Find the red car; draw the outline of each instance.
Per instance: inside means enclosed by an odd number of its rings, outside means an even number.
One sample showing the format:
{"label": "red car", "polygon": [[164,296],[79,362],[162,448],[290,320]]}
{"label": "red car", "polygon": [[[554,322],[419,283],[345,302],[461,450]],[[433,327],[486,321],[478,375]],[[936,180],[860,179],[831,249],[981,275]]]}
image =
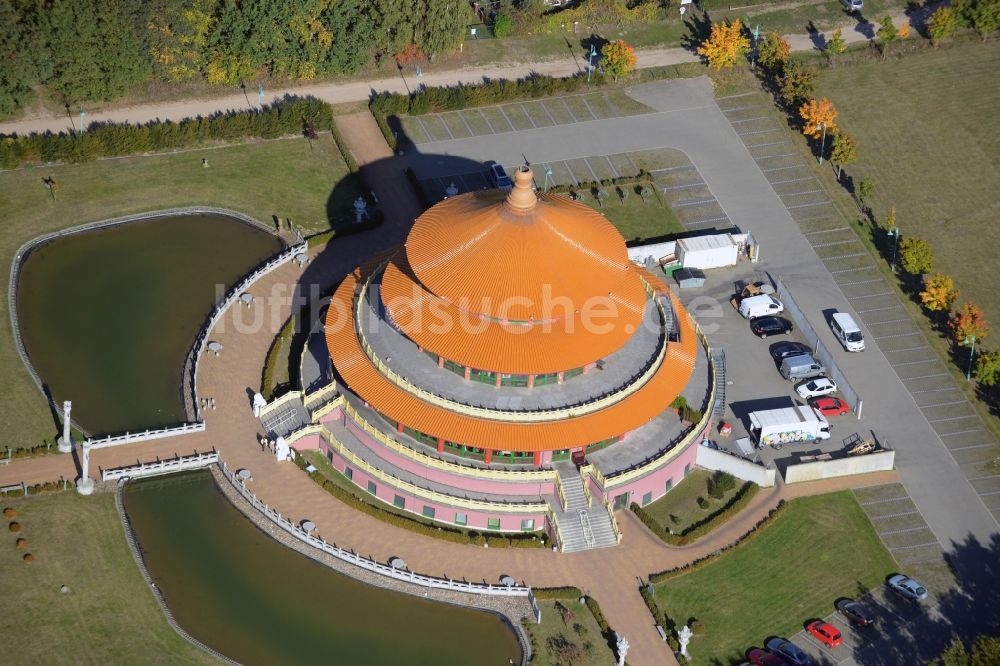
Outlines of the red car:
{"label": "red car", "polygon": [[850,411],[850,407],[842,400],[838,398],[830,396],[815,398],[810,401],[810,405],[822,414],[826,416],[837,415],[847,415]]}
{"label": "red car", "polygon": [[785,666],[785,662],[778,656],[763,649],[757,648],[752,648],[746,652],[746,659],[754,666]]}
{"label": "red car", "polygon": [[817,619],[806,626],[806,630],[815,638],[828,647],[833,648],[840,646],[843,642],[842,634],[835,626]]}

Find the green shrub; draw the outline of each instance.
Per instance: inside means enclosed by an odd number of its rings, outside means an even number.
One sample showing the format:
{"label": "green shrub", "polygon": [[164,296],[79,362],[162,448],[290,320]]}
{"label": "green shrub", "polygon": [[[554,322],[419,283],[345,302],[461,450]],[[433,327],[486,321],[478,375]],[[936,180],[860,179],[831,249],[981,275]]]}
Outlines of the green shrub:
{"label": "green shrub", "polygon": [[721,471],[716,471],[708,480],[708,494],[715,499],[720,499],[728,492],[735,488],[735,479],[731,474]]}
{"label": "green shrub", "polygon": [[533,593],[537,599],[550,599],[577,600],[584,596],[583,592],[579,588],[570,586],[564,586],[560,587],[533,588]]}
{"label": "green shrub", "polygon": [[290,340],[294,332],[298,317],[297,313],[293,313],[279,331],[273,341],[267,354],[262,373],[261,388],[261,393],[267,401],[271,401],[275,396],[277,387],[275,377],[275,371],[283,350],[285,341]]}
{"label": "green shrub", "polygon": [[492,28],[494,37],[500,39],[510,36],[513,32],[514,28],[514,22],[512,17],[505,13],[500,13],[495,17]]}
{"label": "green shrub", "polygon": [[20,532],[22,528],[20,524],[15,521],[9,522],[9,532],[16,534]]}
{"label": "green shrub", "polygon": [[709,508],[709,503],[704,497],[698,496],[696,500],[698,505],[701,509],[705,510]]}

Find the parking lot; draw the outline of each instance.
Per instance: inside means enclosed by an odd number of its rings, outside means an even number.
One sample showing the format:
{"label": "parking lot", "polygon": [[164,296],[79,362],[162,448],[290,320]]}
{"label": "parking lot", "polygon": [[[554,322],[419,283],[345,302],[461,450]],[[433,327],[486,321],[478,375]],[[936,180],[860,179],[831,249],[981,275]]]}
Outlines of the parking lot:
{"label": "parking lot", "polygon": [[[798,383],[785,380],[778,371],[778,363],[771,357],[770,348],[777,343],[789,341],[805,342],[794,329],[790,335],[778,335],[759,340],[750,330],[750,322],[742,317],[729,303],[737,281],[750,279],[754,274],[754,265],[744,262],[734,268],[710,270],[703,288],[681,290],[682,300],[714,345],[726,349],[727,408],[722,418],[733,426],[733,433],[728,438],[716,437],[717,445],[735,455],[741,455],[735,444],[736,439],[747,436],[748,414],[753,411],[782,408],[805,403],[794,391]],[[785,465],[801,461],[802,457],[826,454],[841,454],[847,441],[857,436],[870,437],[871,433],[861,427],[854,414],[828,417],[833,433],[831,439],[785,445],[780,451],[770,447],[759,448],[754,458],[766,465],[772,462],[783,472]]]}

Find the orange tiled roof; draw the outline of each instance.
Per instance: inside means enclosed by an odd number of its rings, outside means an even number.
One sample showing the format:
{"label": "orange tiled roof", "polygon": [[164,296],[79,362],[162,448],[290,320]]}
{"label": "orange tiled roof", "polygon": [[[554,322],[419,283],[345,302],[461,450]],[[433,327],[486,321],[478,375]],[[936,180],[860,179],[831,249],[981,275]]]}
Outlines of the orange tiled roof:
{"label": "orange tiled roof", "polygon": [[516,321],[542,320],[552,316],[552,301],[569,303],[572,310],[581,309],[590,298],[612,295],[640,308],[645,296],[635,288],[636,280],[622,235],[601,215],[587,206],[560,195],[536,194],[531,191],[531,171],[521,170],[514,175],[515,186],[509,195],[497,190],[461,195],[435,205],[417,219],[406,240],[407,259],[417,280],[432,294],[460,308],[494,318]]}
{"label": "orange tiled roof", "polygon": [[573,418],[537,423],[515,423],[468,416],[433,405],[405,391],[381,374],[371,362],[360,345],[353,324],[337,313],[352,312],[356,288],[360,280],[367,279],[366,271],[358,269],[344,280],[336,292],[327,319],[327,344],[337,371],[350,389],[385,416],[430,435],[471,446],[501,450],[544,451],[591,443],[626,433],[646,423],[667,408],[672,400],[684,389],[692,373],[698,344],[696,329],[677,298],[661,285],[651,273],[638,269],[645,279],[664,291],[674,303],[681,341],[668,345],[667,356],[659,371],[641,388],[624,399],[604,409]]}
{"label": "orange tiled roof", "polygon": [[525,324],[484,319],[430,292],[415,279],[407,264],[404,252],[400,251],[388,264],[382,278],[382,299],[393,320],[406,336],[425,349],[472,368],[512,374],[540,374],[570,370],[598,360],[621,348],[641,325],[647,295],[635,267],[630,265],[625,273],[628,278],[609,299],[590,299],[578,313],[566,307],[554,309],[565,318]]}

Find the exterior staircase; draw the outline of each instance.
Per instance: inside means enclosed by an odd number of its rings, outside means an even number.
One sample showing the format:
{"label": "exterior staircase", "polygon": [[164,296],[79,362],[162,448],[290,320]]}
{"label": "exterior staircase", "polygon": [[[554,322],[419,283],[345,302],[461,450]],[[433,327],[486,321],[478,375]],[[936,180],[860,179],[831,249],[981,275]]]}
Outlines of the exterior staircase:
{"label": "exterior staircase", "polygon": [[559,496],[550,499],[557,520],[559,536],[562,552],[571,552],[615,546],[618,542],[617,537],[608,508],[599,501],[589,502],[583,487],[583,481],[574,463],[567,462],[554,464],[553,467],[558,473],[567,505],[565,510]]}
{"label": "exterior staircase", "polygon": [[714,370],[714,377],[716,393],[712,414],[713,418],[718,421],[724,416],[726,404],[726,362],[724,349],[719,348],[712,348],[712,363]]}

